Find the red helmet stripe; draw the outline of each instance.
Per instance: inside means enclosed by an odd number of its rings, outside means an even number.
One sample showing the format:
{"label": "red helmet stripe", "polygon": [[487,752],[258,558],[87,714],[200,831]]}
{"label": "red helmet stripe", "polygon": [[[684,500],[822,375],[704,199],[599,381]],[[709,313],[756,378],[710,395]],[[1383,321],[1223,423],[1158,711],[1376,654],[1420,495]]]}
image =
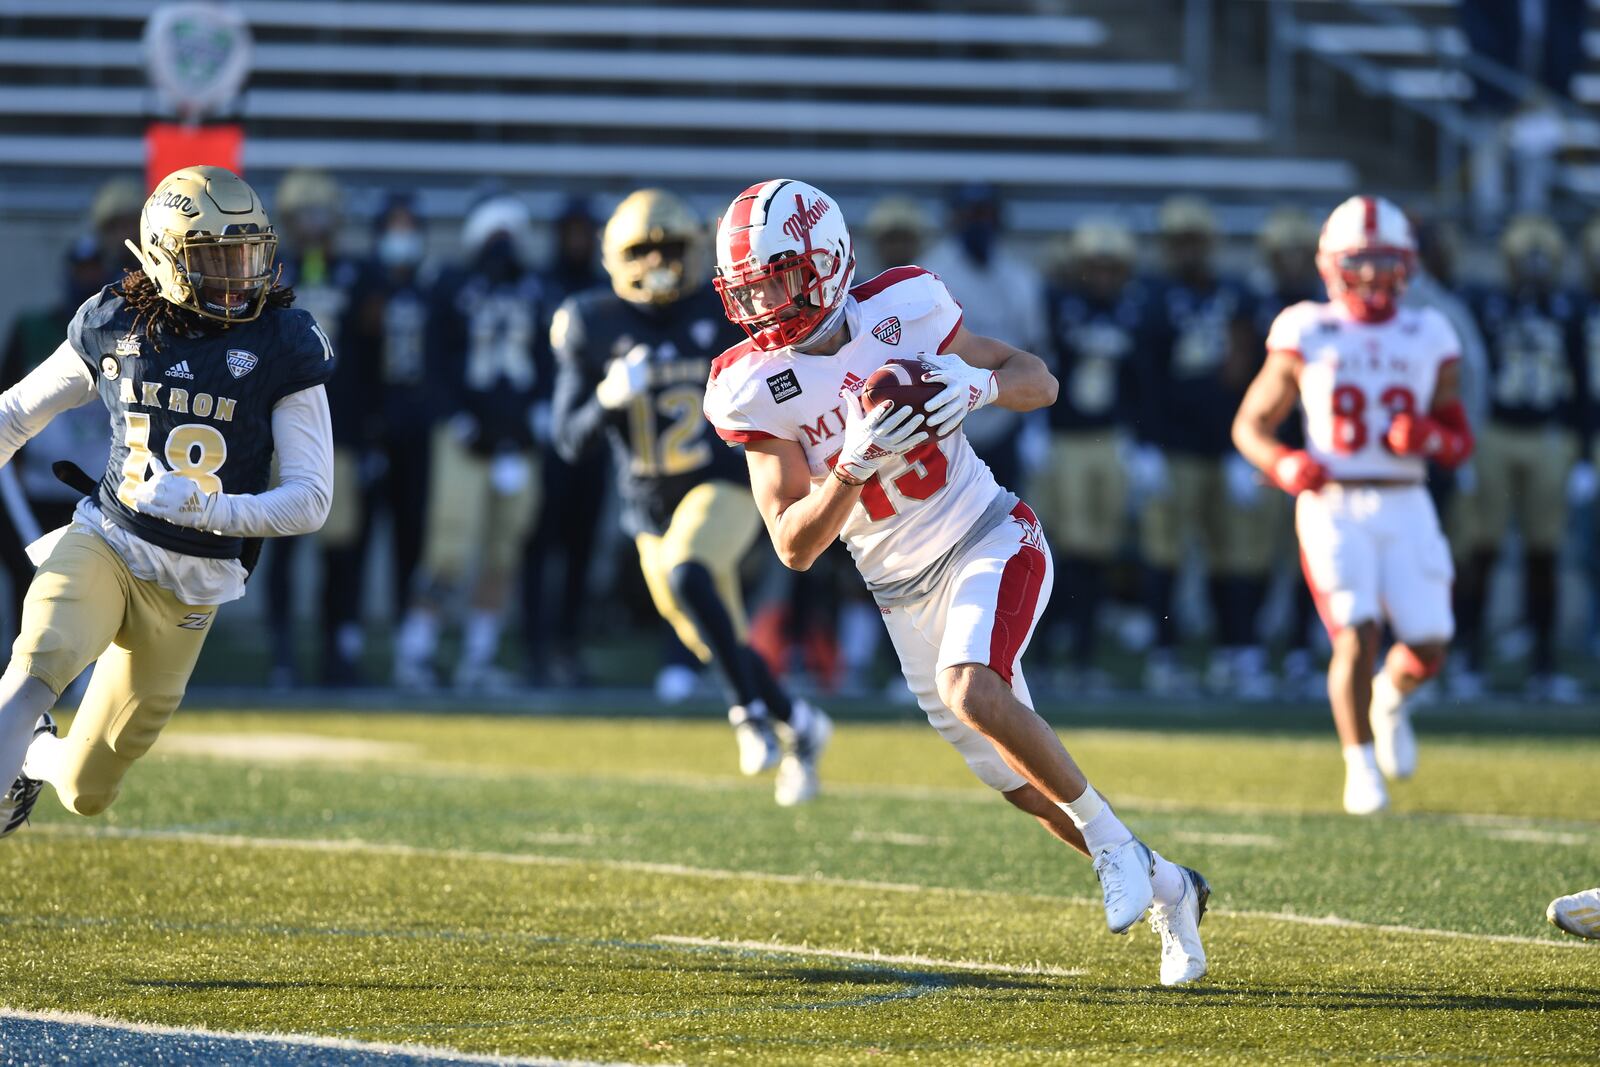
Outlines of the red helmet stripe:
{"label": "red helmet stripe", "polygon": [[1368,196],[1362,198],[1364,207],[1364,231],[1369,239],[1374,238],[1378,230],[1378,207],[1376,198]]}

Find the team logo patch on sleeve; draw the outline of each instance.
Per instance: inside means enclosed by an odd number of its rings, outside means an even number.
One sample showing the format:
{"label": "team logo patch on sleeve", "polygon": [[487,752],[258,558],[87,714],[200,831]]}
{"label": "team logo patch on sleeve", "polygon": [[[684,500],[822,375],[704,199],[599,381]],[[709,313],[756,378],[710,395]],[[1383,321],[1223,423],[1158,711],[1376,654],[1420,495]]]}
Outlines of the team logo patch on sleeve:
{"label": "team logo patch on sleeve", "polygon": [[120,364],[117,358],[111,355],[105,355],[100,362],[101,375],[108,381],[115,381],[120,375]]}
{"label": "team logo patch on sleeve", "polygon": [[894,346],[899,344],[901,335],[901,323],[897,316],[890,316],[879,323],[871,330],[872,334],[881,342],[888,345]]}
{"label": "team logo patch on sleeve", "polygon": [[226,353],[226,365],[229,372],[235,379],[241,378],[253,370],[259,361],[256,354],[247,350],[229,349]]}
{"label": "team logo patch on sleeve", "polygon": [[776,403],[781,403],[800,395],[802,391],[793,370],[787,369],[765,379]]}

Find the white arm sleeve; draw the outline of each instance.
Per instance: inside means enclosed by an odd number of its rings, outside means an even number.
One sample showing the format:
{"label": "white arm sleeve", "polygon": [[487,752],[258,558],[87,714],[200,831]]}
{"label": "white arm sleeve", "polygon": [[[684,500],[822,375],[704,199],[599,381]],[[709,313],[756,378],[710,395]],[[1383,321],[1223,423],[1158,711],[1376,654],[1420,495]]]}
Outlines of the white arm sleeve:
{"label": "white arm sleeve", "polygon": [[324,386],[319,385],[284,396],[272,409],[272,432],[279,470],[279,484],[259,494],[225,494],[213,512],[214,522],[208,528],[221,535],[248,537],[283,536],[312,533],[322,526],[330,510],[333,488],[333,449],[330,411]]}
{"label": "white arm sleeve", "polygon": [[0,396],[0,466],[7,464],[21,447],[44,428],[56,415],[87,403],[96,397],[94,377],[70,343],[64,341],[51,355],[16,385]]}

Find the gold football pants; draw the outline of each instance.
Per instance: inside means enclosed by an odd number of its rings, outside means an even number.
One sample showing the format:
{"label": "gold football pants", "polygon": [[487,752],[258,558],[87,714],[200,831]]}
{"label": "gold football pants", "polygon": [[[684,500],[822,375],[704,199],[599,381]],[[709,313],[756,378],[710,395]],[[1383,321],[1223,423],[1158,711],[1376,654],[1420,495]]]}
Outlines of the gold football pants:
{"label": "gold football pants", "polygon": [[156,583],[135,577],[112,547],[92,532],[71,531],[62,537],[29,586],[12,661],[58,694],[92,661],[95,665],[90,684],[63,744],[60,772],[52,781],[63,804],[80,815],[97,815],[115,800],[125,771],[150,748],[179,704],[216,613],[215,605],[185,605]]}
{"label": "gold football pants", "polygon": [[691,489],[676,507],[666,530],[660,535],[640,534],[635,539],[645,580],[655,606],[686,647],[704,663],[711,663],[712,655],[699,634],[691,613],[679,603],[669,579],[675,567],[688,562],[700,563],[710,573],[739,639],[745,641],[747,628],[738,573],[740,562],[763,526],[749,490],[728,481],[710,481]]}

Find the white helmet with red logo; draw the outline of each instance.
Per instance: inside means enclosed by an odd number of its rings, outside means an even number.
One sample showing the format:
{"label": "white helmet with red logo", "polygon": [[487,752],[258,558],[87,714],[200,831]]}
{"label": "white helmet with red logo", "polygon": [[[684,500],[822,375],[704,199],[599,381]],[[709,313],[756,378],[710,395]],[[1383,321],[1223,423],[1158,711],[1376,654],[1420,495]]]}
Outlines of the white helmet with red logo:
{"label": "white helmet with red logo", "polygon": [[777,179],[755,184],[736,196],[717,226],[717,260],[713,284],[722,299],[728,319],[744,329],[758,349],[773,350],[813,341],[830,333],[841,320],[855,265],[852,240],[837,202],[810,184],[787,179]]}
{"label": "white helmet with red logo", "polygon": [[1381,197],[1357,196],[1347,199],[1332,212],[1324,224],[1318,242],[1317,265],[1331,298],[1341,301],[1355,318],[1378,322],[1394,314],[1415,260],[1416,246],[1409,220],[1395,204]]}

